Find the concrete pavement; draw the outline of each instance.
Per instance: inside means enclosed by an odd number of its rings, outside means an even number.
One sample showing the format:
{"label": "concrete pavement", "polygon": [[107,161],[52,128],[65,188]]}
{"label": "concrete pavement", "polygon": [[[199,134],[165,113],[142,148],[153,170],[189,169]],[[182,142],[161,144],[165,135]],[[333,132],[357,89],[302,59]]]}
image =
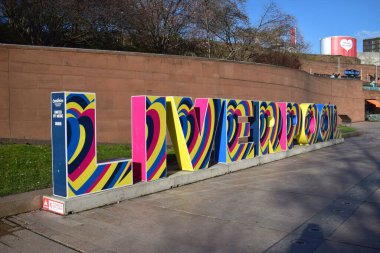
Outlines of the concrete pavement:
{"label": "concrete pavement", "polygon": [[242,252],[380,252],[380,123],[354,123],[364,134],[358,137],[347,139],[344,144],[326,148],[275,162],[185,186],[64,217],[41,211],[26,213],[4,219],[0,223],[0,252],[43,252]]}

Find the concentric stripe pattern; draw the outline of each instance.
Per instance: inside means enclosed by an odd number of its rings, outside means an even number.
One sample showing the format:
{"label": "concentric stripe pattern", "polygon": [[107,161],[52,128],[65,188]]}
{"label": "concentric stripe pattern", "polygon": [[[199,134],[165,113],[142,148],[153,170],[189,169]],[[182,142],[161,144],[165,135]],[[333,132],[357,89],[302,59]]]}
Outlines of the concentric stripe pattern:
{"label": "concentric stripe pattern", "polygon": [[319,123],[318,116],[317,108],[315,104],[304,103],[300,105],[300,106],[302,114],[301,129],[300,135],[299,135],[297,139],[299,144],[303,145],[312,144],[316,142],[317,140]]}
{"label": "concentric stripe pattern", "polygon": [[147,169],[147,181],[155,180],[161,178],[166,177],[167,173],[166,158],[166,101],[165,97],[147,96],[146,99],[146,135]]}
{"label": "concentric stripe pattern", "polygon": [[[200,107],[195,107],[193,100],[188,97],[176,97],[174,98],[183,134],[185,138],[187,148],[190,155],[191,162],[194,170],[197,170],[207,168],[210,160],[213,145],[216,131],[220,116],[222,103],[222,99],[207,99],[207,103],[200,105]],[[201,113],[203,110],[204,114]]]}
{"label": "concentric stripe pattern", "polygon": [[67,93],[66,97],[67,133],[67,157],[68,179],[68,196],[70,197],[83,194],[97,192],[102,190],[109,189],[132,184],[132,164],[130,160],[126,160],[101,164],[97,164],[96,148],[95,109],[95,95],[90,93]]}
{"label": "concentric stripe pattern", "polygon": [[227,137],[228,149],[227,162],[237,161],[242,160],[249,158],[253,158],[255,153],[254,146],[254,142],[240,143],[239,140],[242,137],[251,137],[252,133],[249,122],[239,123],[238,118],[241,117],[250,117],[254,116],[254,101],[242,100],[227,100]]}
{"label": "concentric stripe pattern", "polygon": [[281,114],[278,106],[273,102],[266,101],[262,101],[260,105],[260,140],[261,154],[263,155],[274,152],[278,151],[279,147],[279,138],[281,134],[282,128],[282,123],[283,125]]}
{"label": "concentric stripe pattern", "polygon": [[312,117],[314,117],[315,121],[315,127],[314,132],[310,131],[308,135],[308,142],[309,144],[313,144],[317,142],[318,140],[318,135],[320,123],[319,123],[320,121],[318,116],[318,112],[317,105],[312,103],[309,116]]}
{"label": "concentric stripe pattern", "polygon": [[334,139],[341,138],[341,133],[338,127],[338,115],[337,108],[334,104],[332,107],[333,113],[333,127],[332,125],[333,137]]}
{"label": "concentric stripe pattern", "polygon": [[288,149],[292,149],[294,146],[295,141],[296,143],[296,139],[299,134],[301,127],[301,110],[298,104],[296,103],[289,102],[288,104],[287,102],[287,145]]}
{"label": "concentric stripe pattern", "polygon": [[319,104],[317,104],[318,114],[319,121],[318,134],[318,141],[319,141],[323,142],[328,140],[330,138],[331,128],[330,112],[330,108],[329,105]]}

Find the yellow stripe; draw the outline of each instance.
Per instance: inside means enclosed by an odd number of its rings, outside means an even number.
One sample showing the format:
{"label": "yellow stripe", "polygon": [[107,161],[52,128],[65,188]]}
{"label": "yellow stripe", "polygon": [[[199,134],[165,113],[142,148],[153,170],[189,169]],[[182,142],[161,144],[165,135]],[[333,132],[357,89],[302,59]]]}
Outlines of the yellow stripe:
{"label": "yellow stripe", "polygon": [[[236,110],[232,106],[228,107],[233,109],[234,113],[238,110],[240,110],[241,114],[239,117],[245,117],[252,116],[254,115],[249,115],[250,113],[248,112],[253,112],[253,108],[252,103],[248,100],[235,100],[237,104]],[[249,149],[250,144],[248,143],[240,144],[238,142],[232,150],[228,149],[229,156],[228,157],[228,161],[231,162],[233,156],[235,156],[239,150],[239,148],[242,148],[242,151],[237,158],[234,159],[237,161],[243,159],[244,155],[247,151],[248,147]],[[241,132],[235,137],[239,140],[240,137],[244,137],[245,135],[245,131],[248,126],[248,123],[242,123],[234,122],[233,127],[233,132],[237,132],[240,128]],[[254,157],[254,149],[253,149],[247,154],[246,158],[250,158]],[[244,107],[243,103],[241,103],[246,101],[248,101],[248,108]],[[229,141],[230,143],[232,140],[233,136],[230,136]],[[249,131],[247,137],[251,135],[250,134]],[[228,103],[232,100],[228,100],[227,103]]]}
{"label": "yellow stripe", "polygon": [[84,113],[82,112],[86,109],[84,109],[77,103],[73,102],[69,102],[69,104],[68,102],[66,106],[67,110],[66,108],[67,111],[71,109],[75,109],[81,113]]}
{"label": "yellow stripe", "polygon": [[160,178],[160,176],[166,168],[166,160],[160,167],[157,171],[157,173],[153,176],[152,180],[156,180]]}
{"label": "yellow stripe", "polygon": [[68,197],[71,197],[76,196],[72,190],[68,187]]}
{"label": "yellow stripe", "polygon": [[[213,105],[209,108],[214,108],[212,99],[209,99],[207,107],[206,111],[206,115],[209,114],[210,114],[210,121],[211,119],[209,133],[207,133],[205,131],[205,126],[202,126],[203,132],[202,130],[201,135],[199,143],[199,145],[197,141],[197,147],[200,146],[201,140],[202,140],[204,135],[207,134],[209,134],[209,138],[205,146],[204,150],[202,150],[202,153],[198,162],[196,166],[197,171],[201,166],[203,162],[206,158],[207,156],[207,152],[210,148],[213,142],[213,136],[212,136],[215,131],[215,122],[216,120],[215,111],[209,112],[208,108],[210,107],[208,106],[209,104]],[[208,161],[206,165],[206,167],[208,167],[209,161]],[[205,120],[204,123],[205,124],[206,124]],[[196,154],[196,152],[193,153]]]}
{"label": "yellow stripe", "polygon": [[[187,127],[188,131],[186,133],[185,139],[187,143],[190,138],[191,134],[193,130],[191,125],[189,121],[185,122],[187,123]],[[194,127],[196,127],[195,125]]]}
{"label": "yellow stripe", "polygon": [[309,109],[309,105],[310,106],[312,105],[308,103],[303,103],[299,105],[302,113],[302,122],[300,134],[297,139],[298,139],[298,143],[302,145],[306,145],[308,144],[308,140],[306,135],[305,132],[305,126],[306,116]]}
{"label": "yellow stripe", "polygon": [[[130,171],[121,181],[120,178],[114,186],[114,188],[117,187],[125,186],[133,184],[132,170],[130,170]],[[129,161],[126,166],[125,169],[126,172],[128,169],[128,167],[130,167],[132,162],[130,161]],[[121,176],[124,174],[121,174],[120,177],[121,179]]]}
{"label": "yellow stripe", "polygon": [[167,111],[167,124],[171,138],[179,165],[182,170],[194,171],[191,161],[184,136],[182,130],[178,115],[178,113],[175,101],[179,101],[182,99],[177,97],[176,98],[172,97],[166,97]]}
{"label": "yellow stripe", "polygon": [[[147,169],[149,170],[158,157],[162,147],[166,138],[166,114],[165,109],[162,104],[158,103],[153,103],[149,109],[150,110],[156,110],[159,115],[160,123],[160,130],[159,137],[157,143],[157,145],[151,155],[147,162]],[[148,131],[146,131],[146,138],[148,135]]]}
{"label": "yellow stripe", "polygon": [[79,154],[82,150],[85,142],[86,137],[86,133],[84,127],[81,125],[79,125],[79,141],[75,151],[71,158],[68,162],[68,164],[70,164],[77,158]]}
{"label": "yellow stripe", "polygon": [[70,178],[68,178],[70,185],[76,190],[77,190],[92,176],[95,171],[97,167],[96,161],[96,157],[94,157],[89,165],[78,178],[74,181],[70,180]]}
{"label": "yellow stripe", "polygon": [[115,163],[111,163],[110,167],[109,168],[106,173],[105,173],[101,179],[97,184],[91,191],[92,192],[96,192],[102,190],[102,189],[109,179],[115,170],[116,166],[117,168],[118,163],[117,162]]}

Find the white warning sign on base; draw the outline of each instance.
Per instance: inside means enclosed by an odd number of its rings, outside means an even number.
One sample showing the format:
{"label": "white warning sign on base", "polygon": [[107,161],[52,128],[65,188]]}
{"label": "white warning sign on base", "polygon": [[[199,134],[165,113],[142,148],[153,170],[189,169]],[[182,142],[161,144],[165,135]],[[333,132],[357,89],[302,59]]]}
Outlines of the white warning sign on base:
{"label": "white warning sign on base", "polygon": [[43,210],[44,210],[56,213],[62,215],[64,215],[64,202],[63,202],[48,198],[49,197],[43,197]]}

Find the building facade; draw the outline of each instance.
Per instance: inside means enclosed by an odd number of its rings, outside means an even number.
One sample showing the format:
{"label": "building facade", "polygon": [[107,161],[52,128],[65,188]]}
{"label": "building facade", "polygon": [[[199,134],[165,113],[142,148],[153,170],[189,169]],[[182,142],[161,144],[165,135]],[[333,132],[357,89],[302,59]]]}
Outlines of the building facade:
{"label": "building facade", "polygon": [[380,52],[359,52],[357,55],[357,57],[361,60],[361,64],[373,65],[377,65],[380,66]]}
{"label": "building facade", "polygon": [[380,37],[375,38],[365,39],[363,41],[363,52],[380,52]]}

